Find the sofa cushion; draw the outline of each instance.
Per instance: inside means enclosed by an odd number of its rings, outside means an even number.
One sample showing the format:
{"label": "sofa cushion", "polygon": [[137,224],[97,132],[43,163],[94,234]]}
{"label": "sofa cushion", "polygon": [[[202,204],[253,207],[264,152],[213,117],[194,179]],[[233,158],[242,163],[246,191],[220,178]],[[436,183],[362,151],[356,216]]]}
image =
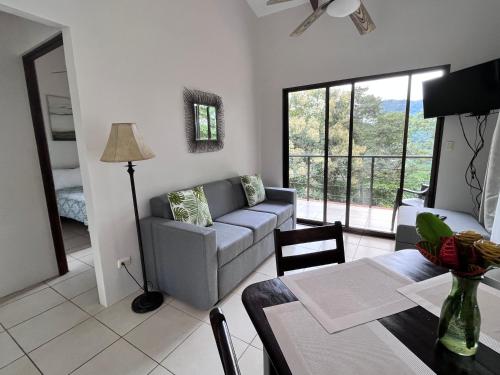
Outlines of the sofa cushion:
{"label": "sofa cushion", "polygon": [[237,193],[231,181],[227,180],[222,180],[203,185],[205,193],[213,218],[217,218],[233,211],[244,207],[244,204],[238,200]]}
{"label": "sofa cushion", "polygon": [[258,175],[249,175],[247,176],[241,176],[241,181],[247,200],[249,207],[252,207],[262,202],[266,199],[265,190],[261,177]]}
{"label": "sofa cushion", "polygon": [[173,192],[168,194],[168,197],[173,215],[175,220],[192,224],[204,227],[207,226],[211,226],[213,223],[206,197],[202,186],[199,186],[192,189]]}
{"label": "sofa cushion", "polygon": [[237,208],[242,208],[246,206],[247,202],[245,194],[243,187],[241,183],[241,177],[237,176],[239,177],[234,177],[227,180],[231,182],[232,186],[231,194],[232,194],[235,200],[236,205],[237,203]]}
{"label": "sofa cushion", "polygon": [[277,225],[277,216],[273,214],[244,209],[240,209],[220,217],[216,220],[217,222],[245,227],[253,230],[254,244],[260,240],[275,229]]}
{"label": "sofa cushion", "polygon": [[250,210],[275,214],[277,217],[277,227],[283,223],[289,218],[293,215],[293,205],[285,202],[275,201],[266,201],[255,206],[247,209]]}
{"label": "sofa cushion", "polygon": [[216,239],[218,262],[218,266],[219,268],[226,264],[236,257],[248,248],[252,246],[253,242],[253,231],[244,227],[215,222],[212,227],[216,232]]}

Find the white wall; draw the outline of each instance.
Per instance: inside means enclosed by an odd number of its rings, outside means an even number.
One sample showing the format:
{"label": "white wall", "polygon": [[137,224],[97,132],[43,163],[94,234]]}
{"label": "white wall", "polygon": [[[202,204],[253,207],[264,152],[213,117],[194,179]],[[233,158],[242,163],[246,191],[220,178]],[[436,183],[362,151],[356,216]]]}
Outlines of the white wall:
{"label": "white wall", "polygon": [[[133,272],[139,275],[139,260],[128,176],[122,166],[99,162],[112,122],[135,121],[147,142],[158,156],[153,160],[137,163],[136,181],[141,217],[149,214],[149,198],[169,190],[240,174],[257,172],[260,166],[259,149],[260,136],[255,103],[254,50],[255,18],[245,0],[194,0],[172,1],[108,0],[68,1],[62,6],[58,0],[0,0],[0,8],[3,4],[13,10],[52,21],[69,27],[64,33],[68,73],[76,125],[78,147],[86,197],[88,201],[90,234],[96,257],[99,290],[102,303],[112,303],[136,288],[126,273],[116,268],[116,259],[132,255]],[[188,154],[184,131],[182,92],[184,86],[212,91],[222,96],[224,101],[226,130],[225,146],[222,151],[204,154]]]}
{"label": "white wall", "polygon": [[[472,158],[473,154],[468,147],[462,133],[459,121],[457,116],[451,116],[446,118],[438,180],[436,196],[436,207],[441,208],[446,208],[465,212],[472,213],[472,199],[468,187],[465,182],[464,174],[469,162]],[[497,114],[492,114],[488,120],[484,149],[478,156],[475,163],[477,169],[479,180],[483,185],[492,137],[497,121]],[[476,120],[469,117],[463,117],[464,128],[469,140],[474,139],[476,128]],[[447,150],[447,142],[454,142],[454,146],[453,150]]]}
{"label": "white wall", "polygon": [[54,29],[28,21],[0,12],[0,172],[1,176],[0,181],[0,297],[20,290],[54,276],[58,273],[41,176],[30,112],[21,54],[55,33]]}
{"label": "white wall", "polygon": [[44,119],[46,134],[52,166],[54,169],[61,168],[73,168],[79,166],[77,146],[75,141],[54,141],[51,133],[46,95],[50,95],[70,97],[67,73],[54,73],[66,70],[65,58],[63,46],[58,48],[37,59],[35,62],[43,115]]}
{"label": "white wall", "polygon": [[[282,89],[301,85],[447,64],[451,64],[453,70],[500,57],[500,39],[498,35],[498,15],[500,11],[500,2],[493,0],[474,2],[463,0],[386,0],[382,1],[366,0],[365,3],[377,26],[376,31],[368,35],[360,36],[349,18],[335,19],[325,15],[299,38],[289,38],[289,34],[311,11],[310,6],[306,5],[261,18],[258,22],[258,92],[262,129],[262,171],[264,179],[269,183],[277,185],[282,184]],[[462,175],[470,158],[458,133],[457,124],[453,121],[446,121],[443,145],[450,139],[456,142],[455,150],[451,153],[443,149],[436,205],[440,207],[468,211],[472,208]],[[481,156],[480,162],[485,162],[487,150]]]}

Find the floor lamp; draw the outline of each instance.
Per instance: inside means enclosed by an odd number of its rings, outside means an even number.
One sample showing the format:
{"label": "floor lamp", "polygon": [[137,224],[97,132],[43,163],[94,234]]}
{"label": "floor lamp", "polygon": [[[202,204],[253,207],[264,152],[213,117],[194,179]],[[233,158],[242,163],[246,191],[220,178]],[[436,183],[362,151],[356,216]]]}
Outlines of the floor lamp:
{"label": "floor lamp", "polygon": [[130,179],[136,226],[142,268],[143,278],[143,287],[144,293],[134,299],[132,303],[132,310],[137,313],[145,313],[156,309],[163,304],[163,297],[162,293],[149,291],[148,287],[142,240],[137,204],[134,177],[134,166],[133,161],[138,161],[151,159],[155,156],[151,149],[145,144],[134,123],[113,123],[106,147],[100,160],[104,162],[116,163],[121,162],[127,162],[127,171],[130,175]]}

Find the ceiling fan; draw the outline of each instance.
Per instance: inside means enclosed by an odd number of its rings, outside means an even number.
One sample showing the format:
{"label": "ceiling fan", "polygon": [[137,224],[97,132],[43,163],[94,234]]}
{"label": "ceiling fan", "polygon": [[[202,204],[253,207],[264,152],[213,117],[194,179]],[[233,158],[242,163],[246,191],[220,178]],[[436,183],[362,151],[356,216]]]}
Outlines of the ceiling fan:
{"label": "ceiling fan", "polygon": [[[301,23],[290,35],[294,37],[302,35],[306,30],[326,12],[333,17],[344,17],[349,16],[359,32],[362,35],[369,33],[375,30],[376,27],[363,3],[359,0],[328,0],[320,4],[319,0],[309,0],[314,10],[314,12]],[[267,0],[267,6],[287,2],[292,0]]]}

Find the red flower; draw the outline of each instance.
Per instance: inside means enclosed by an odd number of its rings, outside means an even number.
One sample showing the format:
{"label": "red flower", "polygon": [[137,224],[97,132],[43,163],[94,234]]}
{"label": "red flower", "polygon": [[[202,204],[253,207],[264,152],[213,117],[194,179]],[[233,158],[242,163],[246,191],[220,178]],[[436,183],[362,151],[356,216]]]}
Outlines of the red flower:
{"label": "red flower", "polygon": [[441,245],[439,253],[439,257],[443,266],[454,270],[458,270],[460,266],[457,247],[454,237],[443,237],[441,240]]}

